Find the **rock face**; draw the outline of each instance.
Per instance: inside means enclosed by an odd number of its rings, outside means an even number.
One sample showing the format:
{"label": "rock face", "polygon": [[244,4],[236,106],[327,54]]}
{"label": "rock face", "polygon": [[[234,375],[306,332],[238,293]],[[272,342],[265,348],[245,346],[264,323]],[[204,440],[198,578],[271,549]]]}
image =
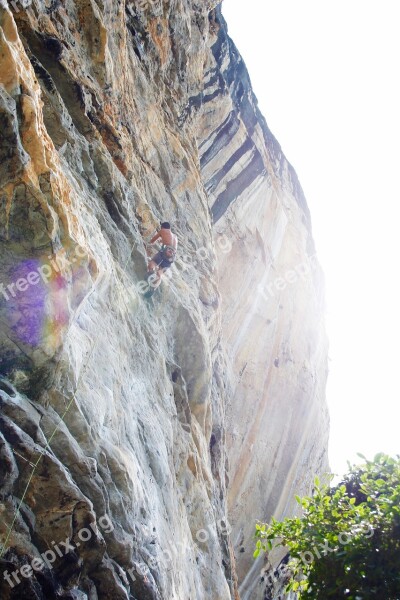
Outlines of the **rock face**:
{"label": "rock face", "polygon": [[[228,359],[227,447],[230,465],[228,494],[230,521],[234,529],[233,537],[242,600],[261,598],[264,577],[263,559],[253,560],[254,543],[252,539],[255,519],[264,520],[272,515],[282,517],[294,510],[294,493],[308,493],[311,488],[314,474],[328,471],[326,451],[329,425],[325,401],[325,390],[327,371],[327,343],[323,325],[323,278],[315,255],[309,212],[297,177],[259,111],[243,61],[227,35],[225,22],[219,17],[220,30],[209,59],[201,123],[204,138],[200,145],[202,172],[212,211],[218,250],[219,289],[222,297],[222,328]],[[218,238],[235,240],[231,248],[225,248]]]}
{"label": "rock face", "polygon": [[[251,562],[254,520],[291,512],[293,494],[308,491],[314,473],[326,470],[327,415],[324,400],[327,349],[323,325],[321,274],[315,258],[308,211],[298,181],[259,112],[242,60],[227,36],[225,23],[215,2],[133,0],[38,0],[8,3],[0,0],[0,495],[0,598],[183,600],[263,598],[265,586],[259,580],[265,565]],[[170,220],[180,240],[177,260],[151,301],[144,299],[147,254],[145,243],[162,220]]]}

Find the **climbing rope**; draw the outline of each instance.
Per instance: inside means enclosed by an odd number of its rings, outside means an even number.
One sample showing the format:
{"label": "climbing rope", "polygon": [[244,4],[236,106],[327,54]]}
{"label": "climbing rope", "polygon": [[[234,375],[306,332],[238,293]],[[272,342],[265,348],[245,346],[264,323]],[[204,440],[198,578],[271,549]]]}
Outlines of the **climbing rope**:
{"label": "climbing rope", "polygon": [[[82,376],[85,371],[90,358],[94,350],[95,345],[94,344],[88,356],[86,364],[79,377],[75,391],[64,412],[59,422],[52,433],[46,445],[42,450],[39,457],[35,463],[23,459],[32,466],[32,470],[30,474],[22,496],[19,502],[11,523],[8,527],[5,540],[1,547],[0,554],[0,558],[3,557],[7,549],[7,545],[13,530],[16,520],[20,514],[23,503],[28,491],[31,482],[38,467],[40,462],[48,449],[54,437],[60,426],[64,421],[70,409],[75,398],[76,391]],[[132,248],[125,263],[124,268],[130,259],[133,251],[133,248]],[[116,273],[113,263],[112,265],[112,269],[115,273],[116,278]],[[124,301],[127,309],[128,308],[124,299]]]}
{"label": "climbing rope", "polygon": [[86,364],[79,376],[74,393],[58,423],[56,426],[39,457],[35,463],[31,463],[33,467],[24,490],[23,494],[15,512],[12,522],[8,528],[5,540],[0,551],[0,558],[3,557],[7,549],[7,545],[14,527],[16,521],[21,511],[21,508],[38,465],[49,448],[52,441],[61,424],[64,423],[65,418],[69,411],[75,398],[75,395],[81,378],[86,369],[90,358],[94,350],[95,344],[93,346],[87,358]]}

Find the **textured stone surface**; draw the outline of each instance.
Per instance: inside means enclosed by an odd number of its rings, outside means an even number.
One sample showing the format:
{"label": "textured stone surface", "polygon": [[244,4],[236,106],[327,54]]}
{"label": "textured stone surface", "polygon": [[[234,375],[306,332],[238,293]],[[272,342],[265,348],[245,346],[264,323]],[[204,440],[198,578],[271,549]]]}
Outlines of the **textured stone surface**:
{"label": "textured stone surface", "polygon": [[[294,495],[310,492],[314,473],[328,472],[327,456],[328,418],[325,402],[325,388],[327,372],[327,342],[323,324],[323,277],[315,254],[309,213],[297,176],[287,161],[259,111],[243,61],[227,35],[225,22],[219,16],[220,29],[209,59],[201,127],[206,134],[200,145],[202,171],[215,222],[214,233],[218,255],[219,290],[222,296],[222,320],[223,338],[228,357],[228,377],[229,391],[227,439],[229,462],[229,517],[234,529],[233,536],[242,600],[263,597],[264,559],[252,560],[254,519],[264,520],[272,515],[280,518],[295,510]],[[232,241],[232,249],[228,251],[223,242],[227,235]]]}
{"label": "textured stone surface", "polygon": [[[262,597],[261,565],[251,563],[253,521],[290,511],[292,494],[307,490],[314,471],[325,469],[327,424],[323,393],[326,370],[326,344],[322,321],[322,286],[313,248],[308,211],[296,177],[258,111],[242,61],[228,39],[217,3],[184,0],[158,1],[34,0],[26,9],[0,0],[0,328],[0,539],[7,549],[0,560],[0,598],[32,598],[214,600],[237,598],[236,562],[242,598]],[[173,272],[150,302],[144,301],[140,285],[146,271],[145,241],[165,218],[173,223],[181,246]],[[11,588],[1,574],[19,569],[67,538],[75,548]],[[267,289],[297,265],[304,265],[295,281],[272,294]],[[79,537],[83,527],[92,533],[86,542]],[[228,512],[234,535],[227,536]]]}

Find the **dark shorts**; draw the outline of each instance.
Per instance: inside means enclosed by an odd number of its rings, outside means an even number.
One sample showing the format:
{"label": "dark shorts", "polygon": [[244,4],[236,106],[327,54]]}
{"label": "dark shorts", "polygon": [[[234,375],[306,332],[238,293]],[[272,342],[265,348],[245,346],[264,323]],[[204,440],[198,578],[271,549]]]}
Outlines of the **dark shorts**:
{"label": "dark shorts", "polygon": [[159,251],[151,260],[157,264],[160,268],[166,269],[170,267],[172,267],[171,266],[173,262],[169,260],[164,257],[163,251]]}

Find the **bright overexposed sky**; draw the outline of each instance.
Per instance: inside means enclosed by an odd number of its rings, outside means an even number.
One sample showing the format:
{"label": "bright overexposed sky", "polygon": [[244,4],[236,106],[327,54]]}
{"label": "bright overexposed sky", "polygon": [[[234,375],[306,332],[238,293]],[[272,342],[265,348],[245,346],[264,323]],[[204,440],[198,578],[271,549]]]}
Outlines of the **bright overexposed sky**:
{"label": "bright overexposed sky", "polygon": [[329,378],[327,392],[331,423],[329,456],[332,470],[340,475],[347,471],[347,461],[361,462],[355,453],[360,452],[371,458],[379,451],[400,455],[400,352],[400,270],[399,266],[400,194],[400,92],[399,73],[400,41],[398,18],[399,0],[245,0],[223,0],[223,11],[230,35],[245,60],[259,104],[269,126],[298,175],[310,208],[317,251],[326,277],[327,327],[330,344]]}

